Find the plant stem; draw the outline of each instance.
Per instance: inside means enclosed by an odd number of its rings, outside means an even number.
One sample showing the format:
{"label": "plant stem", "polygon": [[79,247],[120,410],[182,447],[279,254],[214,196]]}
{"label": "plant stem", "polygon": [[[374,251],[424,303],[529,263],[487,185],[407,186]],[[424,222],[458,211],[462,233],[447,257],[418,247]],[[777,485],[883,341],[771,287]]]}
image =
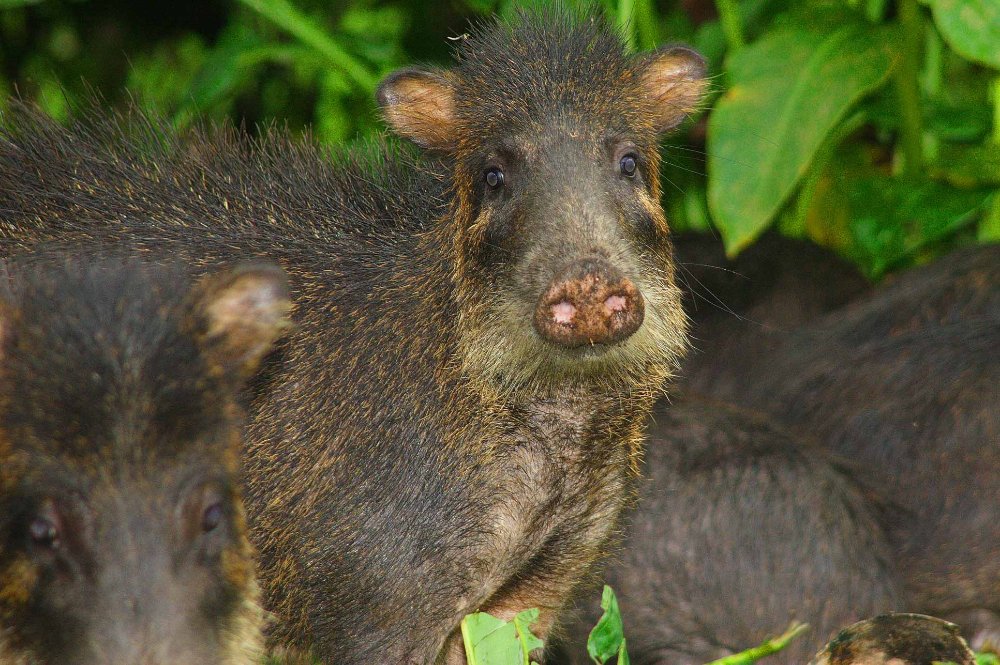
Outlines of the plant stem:
{"label": "plant stem", "polygon": [[898,65],[894,73],[894,81],[901,112],[901,140],[904,159],[904,175],[917,176],[922,172],[924,160],[922,143],[923,137],[923,124],[920,94],[919,67],[924,26],[916,0],[899,0],[898,9],[902,46],[902,60]]}
{"label": "plant stem", "polygon": [[775,653],[785,648],[789,642],[808,628],[808,624],[793,624],[785,633],[778,637],[768,640],[759,646],[742,652],[713,661],[707,665],[749,665],[760,659]]}
{"label": "plant stem", "polygon": [[722,27],[728,46],[730,52],[734,52],[742,48],[746,43],[744,38],[742,20],[736,0],[716,0],[716,5]]}
{"label": "plant stem", "polygon": [[367,90],[373,89],[377,83],[377,79],[367,66],[347,52],[322,29],[287,0],[239,0],[244,4],[321,54],[333,64],[341,69],[360,89]]}
{"label": "plant stem", "polygon": [[991,96],[993,108],[993,130],[992,134],[993,142],[1000,145],[1000,75],[991,82]]}
{"label": "plant stem", "polygon": [[630,51],[636,51],[638,44],[637,35],[638,29],[636,24],[635,7],[635,0],[619,0],[618,9],[617,22],[620,27],[625,33],[628,47]]}

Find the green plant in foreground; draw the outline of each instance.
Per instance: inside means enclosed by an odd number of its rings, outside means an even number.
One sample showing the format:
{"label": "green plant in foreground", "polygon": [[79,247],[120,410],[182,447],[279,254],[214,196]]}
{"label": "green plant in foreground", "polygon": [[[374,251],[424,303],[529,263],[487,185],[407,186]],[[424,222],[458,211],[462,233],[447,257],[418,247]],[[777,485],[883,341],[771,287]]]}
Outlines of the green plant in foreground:
{"label": "green plant in foreground", "polygon": [[[468,665],[536,665],[530,658],[530,652],[542,648],[544,642],[531,633],[530,626],[538,619],[538,609],[530,609],[517,614],[512,622],[505,622],[487,613],[468,614],[460,624]],[[610,586],[605,585],[602,595],[601,606],[604,612],[587,639],[587,651],[593,661],[599,665],[610,663],[617,655],[616,665],[630,665],[623,624],[616,596]],[[783,634],[745,651],[714,661],[708,665],[748,665],[780,651],[808,627],[804,624],[794,624]],[[982,662],[977,665],[999,665],[994,662]]]}

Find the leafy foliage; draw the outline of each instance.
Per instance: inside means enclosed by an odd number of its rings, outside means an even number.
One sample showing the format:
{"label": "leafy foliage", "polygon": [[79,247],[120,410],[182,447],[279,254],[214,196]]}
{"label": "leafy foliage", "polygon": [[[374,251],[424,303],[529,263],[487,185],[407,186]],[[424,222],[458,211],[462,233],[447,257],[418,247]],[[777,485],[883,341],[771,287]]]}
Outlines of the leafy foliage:
{"label": "leafy foliage", "polygon": [[[717,230],[733,254],[774,224],[785,234],[810,238],[853,259],[872,277],[928,258],[957,244],[1000,240],[1000,2],[988,0],[593,0],[592,7],[619,24],[632,47],[649,50],[667,41],[691,42],[711,60],[716,99],[664,149],[665,204],[677,229]],[[462,35],[471,19],[490,13],[509,14],[518,3],[508,0],[351,0],[337,4],[316,0],[179,0],[169,4],[103,0],[0,0],[0,102],[13,92],[34,99],[56,118],[65,118],[78,100],[96,91],[114,105],[132,96],[184,126],[197,116],[229,117],[250,127],[277,121],[315,134],[322,142],[343,142],[381,129],[371,94],[379,79],[393,69],[413,61],[447,62],[449,39]]]}

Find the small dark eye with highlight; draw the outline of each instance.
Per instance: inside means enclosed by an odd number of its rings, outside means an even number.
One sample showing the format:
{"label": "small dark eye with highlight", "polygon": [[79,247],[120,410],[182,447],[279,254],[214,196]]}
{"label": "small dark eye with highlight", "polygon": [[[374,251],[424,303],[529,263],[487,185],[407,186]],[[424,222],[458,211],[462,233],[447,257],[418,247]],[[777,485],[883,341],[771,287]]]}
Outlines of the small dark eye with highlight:
{"label": "small dark eye with highlight", "polygon": [[219,501],[210,505],[204,510],[202,518],[202,530],[206,533],[213,531],[221,524],[223,517],[223,507]]}
{"label": "small dark eye with highlight", "polygon": [[29,535],[34,545],[40,548],[51,550],[55,550],[59,548],[60,544],[60,535],[57,525],[51,520],[43,516],[36,516],[30,523],[28,527]]}
{"label": "small dark eye with highlight", "polygon": [[622,157],[619,162],[620,172],[627,177],[632,177],[636,174],[638,164],[636,155],[629,153]]}
{"label": "small dark eye with highlight", "polygon": [[489,188],[495,190],[500,188],[504,183],[504,176],[503,171],[495,167],[486,170],[484,179]]}

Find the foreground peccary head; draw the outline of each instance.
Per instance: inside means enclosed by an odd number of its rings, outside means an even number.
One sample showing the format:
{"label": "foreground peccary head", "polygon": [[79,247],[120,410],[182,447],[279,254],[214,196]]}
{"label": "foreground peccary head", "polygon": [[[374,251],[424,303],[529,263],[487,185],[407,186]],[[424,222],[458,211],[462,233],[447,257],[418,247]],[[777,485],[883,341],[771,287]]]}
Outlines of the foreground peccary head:
{"label": "foreground peccary head", "polygon": [[132,265],[97,263],[64,265],[48,270],[31,269],[0,310],[0,664],[159,665],[243,664],[257,661],[262,620],[240,496],[238,476],[242,420],[236,393],[284,324],[289,302],[284,274],[275,267],[259,265],[215,275],[185,294],[179,272]]}
{"label": "foreground peccary head", "polygon": [[673,274],[666,221],[660,203],[658,138],[695,110],[705,88],[703,59],[684,47],[670,47],[651,54],[627,55],[620,37],[601,22],[553,13],[521,16],[511,25],[493,24],[465,38],[457,50],[458,66],[446,71],[407,69],[392,74],[379,88],[378,99],[388,122],[399,134],[441,155],[452,172],[454,192],[455,275],[461,307],[464,361],[468,369],[514,387],[522,383],[600,375],[603,382],[647,376],[655,364],[671,365],[683,349],[684,322]]}

